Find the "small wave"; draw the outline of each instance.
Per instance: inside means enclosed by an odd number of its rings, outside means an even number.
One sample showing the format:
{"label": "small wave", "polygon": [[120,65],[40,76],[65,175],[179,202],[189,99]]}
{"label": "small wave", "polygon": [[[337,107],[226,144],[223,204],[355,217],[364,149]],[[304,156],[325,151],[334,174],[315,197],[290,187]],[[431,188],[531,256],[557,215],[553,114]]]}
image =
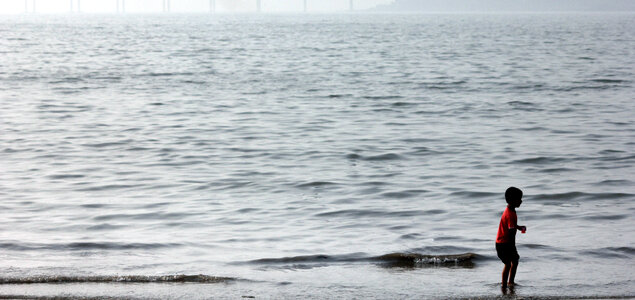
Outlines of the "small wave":
{"label": "small wave", "polygon": [[462,86],[468,82],[464,80],[458,80],[456,81],[448,81],[442,82],[444,81],[434,82],[425,82],[418,84],[419,88],[424,89],[431,89],[442,90],[456,88]]}
{"label": "small wave", "polygon": [[337,185],[337,183],[325,181],[312,181],[314,182],[309,182],[296,185],[296,187],[304,188],[311,187],[320,187],[333,185]]}
{"label": "small wave", "polygon": [[112,214],[106,214],[93,217],[92,219],[96,221],[124,220],[173,220],[189,218],[189,217],[202,215],[205,213],[199,212],[172,212],[168,213],[152,212],[147,213],[129,214],[122,213]]}
{"label": "small wave", "polygon": [[499,195],[499,193],[488,192],[470,191],[457,191],[459,192],[454,192],[449,195],[454,196],[459,196],[463,198],[482,198],[495,197]]}
{"label": "small wave", "polygon": [[414,114],[423,115],[436,115],[434,116],[442,115],[446,115],[451,113],[455,111],[452,109],[447,109],[445,110],[421,110],[414,112]]}
{"label": "small wave", "polygon": [[85,175],[79,174],[59,174],[57,175],[51,175],[47,176],[48,178],[53,179],[76,179],[85,177]]}
{"label": "small wave", "polygon": [[72,83],[83,82],[84,80],[84,79],[76,77],[67,77],[57,80],[52,80],[47,83],[51,84],[55,84],[68,83]]}
{"label": "small wave", "polygon": [[441,154],[442,153],[431,149],[427,147],[413,147],[413,151],[412,151],[407,154],[418,156],[425,156],[437,154]]}
{"label": "small wave", "polygon": [[170,76],[187,76],[194,75],[194,73],[188,72],[151,72],[149,73],[140,75],[143,76],[157,77]]}
{"label": "small wave", "polygon": [[619,220],[624,219],[629,217],[629,215],[619,214],[612,214],[608,215],[593,215],[585,216],[584,219],[592,221],[598,221],[609,220]]}
{"label": "small wave", "polygon": [[608,157],[603,157],[599,159],[602,161],[611,161],[609,162],[620,161],[631,160],[635,159],[635,155],[631,155],[629,156]]}
{"label": "small wave", "polygon": [[568,168],[550,168],[546,169],[541,169],[537,170],[538,172],[545,173],[556,173],[569,172],[576,171],[576,169]]}
{"label": "small wave", "polygon": [[2,153],[16,153],[24,151],[25,151],[27,150],[17,149],[10,148],[6,148],[2,150]]}
{"label": "small wave", "polygon": [[[471,248],[460,246],[451,245],[445,244],[446,245],[426,246],[418,248],[410,249],[409,253],[424,253],[428,254],[433,253],[472,253],[473,249]],[[483,258],[483,256],[478,256],[479,259]],[[465,242],[465,237],[461,239]]]}
{"label": "small wave", "polygon": [[0,243],[0,249],[16,251],[31,251],[48,250],[71,251],[107,250],[125,250],[148,249],[168,248],[181,246],[181,244],[171,243],[127,243],[105,242],[82,242],[64,243],[50,244],[28,243],[18,243],[6,242],[4,243]]}
{"label": "small wave", "polygon": [[362,97],[365,99],[372,100],[384,100],[395,99],[399,99],[403,98],[403,96],[397,95],[387,95],[385,96],[366,96]]}
{"label": "small wave", "polygon": [[401,139],[402,142],[411,143],[427,143],[436,142],[440,141],[438,139],[422,138],[404,138],[406,139]]}
{"label": "small wave", "polygon": [[126,227],[125,225],[114,225],[106,223],[102,223],[104,224],[99,224],[87,227],[86,230],[91,231],[96,231],[111,230],[118,229]]}
{"label": "small wave", "polygon": [[180,283],[184,282],[193,283],[222,283],[236,280],[237,278],[212,276],[199,274],[200,275],[171,275],[155,276],[133,275],[90,276],[40,276],[18,277],[0,277],[0,284],[31,284],[54,283],[58,284],[63,283]]}
{"label": "small wave", "polygon": [[557,249],[551,246],[540,244],[520,244],[519,247],[520,248],[536,249],[543,250],[554,250]]}
{"label": "small wave", "polygon": [[418,103],[406,102],[396,102],[391,104],[393,105],[391,106],[396,107],[407,107],[416,106],[417,104]]}
{"label": "small wave", "polygon": [[609,251],[617,252],[626,254],[631,255],[635,255],[635,248],[631,247],[607,247],[606,249]]}
{"label": "small wave", "polygon": [[609,155],[617,153],[623,153],[626,151],[610,149],[606,149],[601,151],[600,150],[599,154],[604,155]]}
{"label": "small wave", "polygon": [[532,84],[530,83],[528,84],[523,84],[513,85],[513,88],[516,90],[524,90],[537,91],[542,90],[545,88],[545,84],[540,83],[536,83]]}
{"label": "small wave", "polygon": [[360,185],[369,186],[385,186],[390,184],[391,183],[380,181],[368,181],[360,184]]}
{"label": "small wave", "polygon": [[473,253],[458,254],[450,255],[427,255],[415,253],[393,253],[384,255],[372,258],[373,261],[378,261],[382,263],[382,265],[389,267],[401,267],[434,266],[450,266],[473,267],[473,259],[477,257],[477,255]]}
{"label": "small wave", "polygon": [[85,105],[63,105],[47,104],[43,104],[38,106],[38,109],[42,110],[43,112],[60,114],[73,113],[86,112],[91,110],[93,106]]}
{"label": "small wave", "polygon": [[353,154],[349,154],[345,157],[348,159],[354,160],[361,159],[362,159],[362,156],[358,154],[352,153]]}
{"label": "small wave", "polygon": [[596,200],[617,199],[630,198],[635,197],[635,195],[626,193],[591,193],[579,192],[575,191],[575,192],[544,194],[528,195],[527,197],[533,200],[541,201],[544,200]]}
{"label": "small wave", "polygon": [[349,97],[353,95],[350,94],[331,94],[326,97],[331,98],[336,98]]}
{"label": "small wave", "polygon": [[631,247],[607,247],[605,248],[601,248],[581,251],[581,253],[585,255],[589,255],[601,258],[631,258],[635,253],[635,248]]}
{"label": "small wave", "polygon": [[364,217],[410,217],[426,215],[430,215],[430,213],[423,211],[417,210],[395,211],[367,210],[369,209],[348,209],[344,210],[340,210],[319,213],[315,215],[318,217],[334,217],[338,216],[347,217],[357,218]]}
{"label": "small wave", "polygon": [[633,182],[629,180],[604,180],[594,184],[594,185],[601,186],[628,186],[632,184]]}
{"label": "small wave", "polygon": [[612,79],[600,78],[598,79],[594,79],[590,80],[591,82],[600,83],[625,83],[629,81],[617,79]]}
{"label": "small wave", "polygon": [[112,185],[108,185],[89,187],[85,188],[77,189],[77,191],[88,192],[107,191],[112,190],[129,189],[139,187],[143,185],[137,184],[132,185],[118,184],[110,184]]}
{"label": "small wave", "polygon": [[377,161],[382,161],[397,160],[404,159],[400,155],[392,153],[388,153],[379,155],[371,156],[364,156],[357,154],[353,153],[347,155],[346,158],[353,160]]}
{"label": "small wave", "polygon": [[404,190],[406,191],[390,192],[386,192],[381,194],[382,197],[387,198],[394,199],[398,199],[411,198],[420,195],[420,194],[428,192],[429,191],[423,190]]}
{"label": "small wave", "polygon": [[87,204],[81,204],[80,207],[85,208],[95,209],[99,208],[103,208],[107,206],[106,204],[98,203],[91,203]]}
{"label": "small wave", "polygon": [[387,108],[376,108],[378,109],[374,109],[371,111],[376,112],[397,112],[396,110]]}
{"label": "small wave", "polygon": [[419,233],[411,233],[409,234],[404,234],[399,237],[399,239],[408,240],[417,240],[421,239],[422,235]]}
{"label": "small wave", "polygon": [[535,131],[547,131],[548,129],[544,127],[540,126],[533,126],[531,127],[520,128],[517,130],[522,131],[530,131],[528,132]]}
{"label": "small wave", "polygon": [[88,78],[99,80],[106,80],[117,81],[122,79],[122,77],[120,76],[89,76]]}
{"label": "small wave", "polygon": [[517,107],[522,106],[526,107],[529,106],[537,106],[534,103],[522,101],[510,101],[506,104]]}
{"label": "small wave", "polygon": [[309,264],[317,264],[322,265],[332,263],[355,263],[364,262],[377,263],[381,266],[388,267],[425,267],[430,266],[453,267],[457,266],[462,267],[473,267],[473,260],[478,257],[475,253],[471,253],[440,255],[430,255],[415,253],[407,253],[397,252],[378,256],[365,256],[359,253],[343,255],[326,255],[322,254],[314,255],[259,259],[240,263],[271,265],[283,265],[290,264],[302,266],[304,269]]}
{"label": "small wave", "polygon": [[546,213],[548,214],[542,213],[544,214],[540,214],[529,216],[525,219],[528,220],[563,220],[572,218],[572,215],[568,214],[552,213]]}
{"label": "small wave", "polygon": [[85,144],[82,146],[93,148],[103,148],[110,147],[114,146],[127,145],[133,142],[133,140],[128,139],[126,140],[119,141],[113,142],[107,142],[91,144]]}
{"label": "small wave", "polygon": [[513,162],[510,163],[515,164],[549,164],[562,162],[566,160],[567,159],[562,158],[552,157],[535,157],[533,158],[529,158],[511,161]]}
{"label": "small wave", "polygon": [[334,262],[350,260],[343,256],[332,256],[320,254],[315,255],[299,256],[276,258],[267,258],[254,260],[247,262],[254,264],[284,264],[288,263],[309,262],[315,263],[316,262],[320,262],[329,261]]}
{"label": "small wave", "polygon": [[614,83],[611,84],[607,83],[599,84],[601,83],[596,81],[594,85],[593,82],[578,82],[577,85],[567,86],[556,87],[551,90],[558,92],[577,92],[587,90],[605,90],[614,88],[620,86]]}

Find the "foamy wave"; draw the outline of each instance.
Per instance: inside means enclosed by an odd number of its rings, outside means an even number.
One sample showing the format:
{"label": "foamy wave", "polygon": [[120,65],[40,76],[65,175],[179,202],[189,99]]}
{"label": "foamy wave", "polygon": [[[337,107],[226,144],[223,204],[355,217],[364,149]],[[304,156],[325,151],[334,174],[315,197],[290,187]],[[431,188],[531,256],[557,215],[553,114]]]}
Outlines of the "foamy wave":
{"label": "foamy wave", "polygon": [[254,260],[246,262],[251,264],[274,265],[286,265],[299,266],[318,265],[340,263],[344,263],[365,262],[376,263],[382,266],[391,267],[426,267],[430,266],[453,267],[473,267],[473,260],[479,256],[471,253],[440,255],[430,255],[415,253],[404,253],[399,252],[376,256],[366,256],[359,254],[337,255],[325,255],[321,254],[315,255],[299,256],[276,258],[267,258]]}
{"label": "foamy wave", "polygon": [[133,275],[121,275],[99,276],[40,276],[18,277],[0,277],[0,284],[30,284],[53,283],[162,283],[179,282],[202,283],[218,283],[236,280],[235,278],[204,275],[171,275],[155,276]]}

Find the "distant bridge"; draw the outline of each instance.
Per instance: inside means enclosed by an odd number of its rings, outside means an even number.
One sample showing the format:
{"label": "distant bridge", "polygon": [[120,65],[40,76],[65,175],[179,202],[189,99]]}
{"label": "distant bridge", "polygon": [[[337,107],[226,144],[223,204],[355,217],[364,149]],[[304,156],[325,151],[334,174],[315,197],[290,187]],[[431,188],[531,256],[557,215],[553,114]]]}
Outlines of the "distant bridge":
{"label": "distant bridge", "polygon": [[[24,5],[25,13],[35,13],[37,5],[37,0],[24,0]],[[81,0],[69,0],[69,8],[71,13],[76,12],[81,12]],[[126,0],[112,0],[116,2],[116,13],[125,13],[126,9]],[[167,13],[171,12],[171,0],[162,0],[163,9],[162,11]],[[216,0],[209,0],[209,11],[212,13],[216,12],[217,5],[216,4]],[[262,4],[264,0],[252,0],[255,1],[255,7],[257,12],[262,12]],[[303,11],[308,13],[308,4],[309,0],[303,0]],[[352,11],[354,10],[354,0],[349,0],[349,10]],[[29,2],[32,4],[29,7]],[[314,0],[319,1],[321,0]]]}

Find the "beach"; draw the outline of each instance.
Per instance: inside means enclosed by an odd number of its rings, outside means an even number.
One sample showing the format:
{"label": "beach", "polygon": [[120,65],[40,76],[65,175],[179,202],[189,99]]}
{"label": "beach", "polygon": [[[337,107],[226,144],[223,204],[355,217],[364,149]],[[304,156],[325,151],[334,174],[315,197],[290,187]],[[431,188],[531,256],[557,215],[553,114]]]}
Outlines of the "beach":
{"label": "beach", "polygon": [[[635,298],[633,215],[635,208],[635,108],[635,13],[596,13],[502,14],[308,14],[36,15],[0,16],[0,299],[106,298],[145,299],[338,299],[558,299]],[[514,295],[503,295],[500,288],[501,263],[495,252],[496,231],[505,206],[504,191],[513,185],[525,192],[517,221],[529,229],[516,237],[520,261]]]}

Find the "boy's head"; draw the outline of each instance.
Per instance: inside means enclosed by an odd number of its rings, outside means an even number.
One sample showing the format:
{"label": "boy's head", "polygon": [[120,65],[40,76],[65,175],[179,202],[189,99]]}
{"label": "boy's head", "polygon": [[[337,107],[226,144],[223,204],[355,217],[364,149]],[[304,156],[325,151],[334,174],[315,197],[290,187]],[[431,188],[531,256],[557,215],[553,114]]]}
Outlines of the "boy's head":
{"label": "boy's head", "polygon": [[522,202],[522,198],[523,194],[521,190],[515,187],[510,187],[505,191],[505,196],[506,202],[514,207],[518,207],[520,206]]}

